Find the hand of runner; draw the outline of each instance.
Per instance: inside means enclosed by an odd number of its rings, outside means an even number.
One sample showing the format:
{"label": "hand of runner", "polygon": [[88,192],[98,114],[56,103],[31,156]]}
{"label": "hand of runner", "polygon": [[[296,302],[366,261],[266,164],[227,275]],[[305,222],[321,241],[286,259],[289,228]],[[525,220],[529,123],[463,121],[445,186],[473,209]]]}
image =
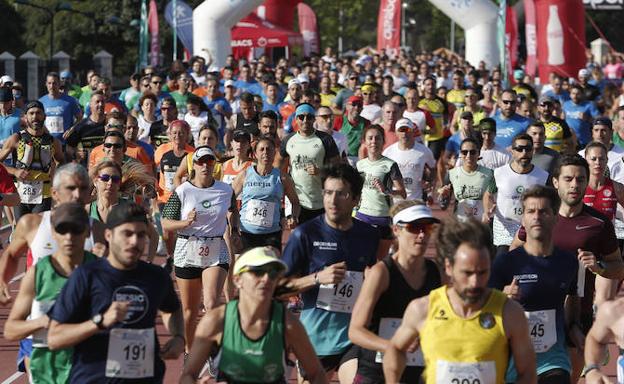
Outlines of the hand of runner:
{"label": "hand of runner", "polygon": [[503,291],[508,297],[516,300],[520,298],[520,288],[516,278],[513,278],[513,279],[511,284],[504,287]]}
{"label": "hand of runner", "polygon": [[580,358],[583,358],[584,354],[585,336],[581,330],[578,325],[572,325],[568,333],[570,340],[575,347],[578,352]]}
{"label": "hand of runner", "polygon": [[44,329],[49,329],[50,319],[47,315],[40,316],[42,317],[37,318],[38,324]]}
{"label": "hand of runner", "polygon": [[293,229],[297,226],[298,222],[298,218],[294,217],[295,216],[291,216],[287,218],[286,228],[287,226],[287,228],[292,230]]}
{"label": "hand of runner", "polygon": [[161,348],[160,353],[161,358],[166,359],[177,359],[184,351],[185,343],[183,337],[173,337],[167,341]]}
{"label": "hand of runner", "polygon": [[372,182],[372,186],[377,189],[380,193],[385,194],[385,189],[381,182],[378,178],[374,178]]}
{"label": "hand of runner", "polygon": [[598,369],[594,369],[590,371],[585,375],[585,383],[588,384],[613,384],[614,382],[610,380],[608,376],[604,373],[598,370]]}
{"label": "hand of runner", "polygon": [[0,282],[0,305],[6,305],[10,303],[11,303],[12,299],[8,286],[8,285],[3,282]]}
{"label": "hand of runner", "polygon": [[63,139],[66,140],[72,134],[75,129],[75,127],[71,127],[71,128],[64,132],[62,136]]}
{"label": "hand of runner", "polygon": [[593,253],[589,251],[585,251],[579,248],[578,251],[578,259],[582,264],[583,266],[593,272],[596,272],[600,269],[597,263],[597,259]]}
{"label": "hand of runner", "polygon": [[21,180],[25,180],[28,176],[29,172],[27,170],[23,169],[19,169],[15,171],[14,175],[17,179]]}
{"label": "hand of runner", "polygon": [[115,324],[125,319],[128,309],[130,302],[113,301],[110,306],[103,315],[103,319],[102,323],[105,328],[109,328]]}
{"label": "hand of runner", "polygon": [[317,175],[318,173],[318,169],[315,164],[311,163],[308,163],[305,168],[307,173],[310,175]]}
{"label": "hand of runner", "polygon": [[335,284],[340,283],[343,279],[345,275],[346,271],[346,262],[341,262],[330,265],[318,272],[317,276],[321,284]]}
{"label": "hand of runner", "polygon": [[193,208],[189,213],[186,220],[187,224],[186,227],[192,225],[196,218],[197,213],[195,208]]}

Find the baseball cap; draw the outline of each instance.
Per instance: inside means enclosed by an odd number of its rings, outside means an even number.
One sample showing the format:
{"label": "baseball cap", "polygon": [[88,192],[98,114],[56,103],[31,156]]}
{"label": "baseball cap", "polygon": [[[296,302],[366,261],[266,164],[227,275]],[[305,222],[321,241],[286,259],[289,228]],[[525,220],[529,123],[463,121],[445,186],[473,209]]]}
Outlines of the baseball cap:
{"label": "baseball cap", "polygon": [[295,78],[291,79],[288,83],[288,88],[289,88],[294,85],[300,86],[300,83],[298,79]]}
{"label": "baseball cap", "polygon": [[542,103],[551,103],[551,104],[555,102],[554,98],[550,96],[546,95],[544,95],[540,97],[539,101],[540,105]]}
{"label": "baseball cap", "polygon": [[415,127],[414,123],[410,120],[406,118],[400,118],[395,125],[395,129],[397,129],[397,130],[401,127],[407,127],[411,130],[413,130]]}
{"label": "baseball cap", "polygon": [[356,95],[352,96],[347,99],[347,103],[350,104],[361,104],[363,103],[363,99],[359,96],[354,96]]}
{"label": "baseball cap", "polygon": [[235,82],[233,80],[229,79],[224,82],[224,88],[228,87],[232,87],[236,88]]}
{"label": "baseball cap", "polygon": [[247,251],[240,256],[235,263],[233,274],[238,275],[249,270],[249,268],[265,266],[266,265],[273,264],[283,271],[287,271],[287,266],[283,261],[279,259],[277,254],[272,247],[264,246],[266,247],[259,247],[253,248]]}
{"label": "baseball cap", "polygon": [[79,226],[86,229],[89,225],[89,217],[83,205],[76,203],[65,203],[58,206],[52,211],[50,219],[53,228],[56,229],[64,225],[71,224],[75,226]]}
{"label": "baseball cap", "polygon": [[11,89],[6,87],[0,87],[0,102],[8,102],[13,101],[14,97]]}
{"label": "baseball cap", "polygon": [[67,78],[71,79],[73,77],[71,72],[69,70],[65,70],[60,73],[60,78],[62,79]]}
{"label": "baseball cap", "polygon": [[612,128],[612,120],[607,117],[599,117],[595,119],[594,118],[593,126],[598,125],[604,125],[610,127],[608,128]]}
{"label": "baseball cap", "polygon": [[212,67],[211,65],[207,71],[209,73],[216,73],[220,72],[220,70],[218,66],[214,65],[212,65]]}
{"label": "baseball cap", "polygon": [[463,111],[460,116],[460,119],[472,120],[473,119],[473,115],[472,112],[468,111]]}
{"label": "baseball cap", "polygon": [[496,131],[496,122],[494,119],[490,118],[483,118],[479,123],[478,127],[481,132],[486,131]]}
{"label": "baseball cap", "polygon": [[431,209],[424,205],[413,205],[402,210],[395,214],[393,218],[393,224],[395,225],[401,223],[408,223],[413,222],[419,220],[426,220],[432,222],[440,222],[439,219],[435,218],[432,213]]}
{"label": "baseball cap", "polygon": [[517,69],[516,71],[515,69],[513,76],[515,80],[521,80],[524,78],[525,74],[525,72],[521,69]]}
{"label": "baseball cap", "polygon": [[297,76],[297,79],[300,84],[303,83],[309,83],[309,77],[305,74],[302,73]]}
{"label": "baseball cap", "polygon": [[362,85],[361,90],[364,92],[374,92],[376,88],[376,85],[372,83],[366,83]]}
{"label": "baseball cap", "polygon": [[197,148],[193,154],[192,158],[193,162],[195,162],[203,157],[208,156],[213,157],[211,158],[216,159],[216,155],[214,153],[209,147],[205,146],[202,146]]}
{"label": "baseball cap", "polygon": [[0,84],[4,85],[8,83],[14,83],[14,81],[12,77],[8,75],[2,75],[4,76],[0,77]]}
{"label": "baseball cap", "polygon": [[237,141],[245,140],[249,142],[251,142],[251,134],[246,131],[242,130],[238,129],[240,130],[235,130],[233,133],[232,140]]}
{"label": "baseball cap", "polygon": [[38,108],[42,110],[44,110],[44,106],[43,105],[40,101],[36,100],[30,102],[26,105],[24,110],[27,111],[32,108]]}
{"label": "baseball cap", "polygon": [[590,71],[588,69],[584,68],[583,68],[578,71],[578,77],[581,78],[590,77]]}

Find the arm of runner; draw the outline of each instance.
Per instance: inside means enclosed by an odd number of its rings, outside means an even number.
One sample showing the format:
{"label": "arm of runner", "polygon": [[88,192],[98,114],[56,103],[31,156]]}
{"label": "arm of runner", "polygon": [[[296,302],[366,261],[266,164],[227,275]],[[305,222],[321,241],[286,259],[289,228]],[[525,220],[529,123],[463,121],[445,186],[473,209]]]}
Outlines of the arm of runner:
{"label": "arm of runner", "polygon": [[[65,162],[65,154],[63,151],[62,145],[60,141],[54,137],[53,142],[53,157],[56,163],[59,164],[64,164]],[[54,173],[51,173],[51,177],[52,175]]]}
{"label": "arm of runner", "polygon": [[491,218],[493,217],[495,208],[496,207],[494,194],[489,192],[490,191],[485,191],[483,195],[483,202],[484,210],[482,220],[484,223],[488,223]]}
{"label": "arm of runner", "polygon": [[[71,347],[83,341],[101,331],[96,324],[90,319],[80,323],[60,323],[55,320],[51,320],[48,335],[48,346],[50,350],[57,350]],[[129,302],[124,302],[114,301],[103,314],[102,327],[109,328],[115,324],[124,320],[128,311]]]}
{"label": "arm of runner", "polygon": [[308,290],[321,284],[336,284],[342,281],[346,272],[346,262],[340,262],[328,266],[317,272],[298,278],[293,279],[290,286],[291,286],[292,294],[300,293]]}
{"label": "arm of runner", "polygon": [[580,315],[581,309],[580,298],[577,296],[568,294],[565,301],[564,306],[565,323],[568,337],[571,342],[578,350],[582,351],[585,343],[585,336],[580,326]]}
{"label": "arm of runner", "polygon": [[349,327],[349,338],[353,343],[369,350],[384,352],[391,341],[382,338],[368,329],[369,324],[373,315],[373,311],[382,293],[388,289],[389,283],[389,273],[383,262],[379,262],[370,269],[365,278],[359,295],[354,306]]}
{"label": "arm of runner", "polygon": [[537,384],[536,369],[536,358],[532,342],[529,335],[528,323],[523,309],[520,304],[512,300],[507,300],[503,310],[503,323],[509,342],[517,373],[516,384]]}
{"label": "arm of runner", "polygon": [[173,183],[176,188],[181,184],[182,184],[182,180],[188,176],[187,158],[188,154],[181,160],[180,165],[177,169],[173,179]]}
{"label": "arm of runner", "polygon": [[34,217],[32,213],[24,216],[19,220],[13,233],[11,241],[6,249],[0,258],[0,304],[4,305],[8,304],[11,300],[10,292],[8,288],[8,283],[17,271],[18,263],[18,258],[22,256],[28,249],[28,243],[26,236],[29,230],[38,227],[38,223],[36,223],[32,220]]}
{"label": "arm of runner", "polygon": [[593,324],[585,340],[585,348],[584,353],[585,367],[596,367],[586,372],[585,377],[586,383],[611,383],[611,380],[601,370],[602,363],[607,355],[608,345],[614,338],[612,327],[620,318],[617,309],[623,304],[612,301],[603,304],[599,307]]}
{"label": "arm of runner", "polygon": [[406,351],[412,346],[419,336],[419,330],[426,318],[429,301],[428,296],[411,301],[405,311],[401,325],[397,330],[385,351],[383,358],[383,370],[386,383],[391,384],[399,383],[406,364]]}
{"label": "arm of runner", "polygon": [[185,346],[184,329],[184,324],[183,320],[182,309],[179,308],[168,316],[168,321],[167,328],[172,337],[161,347],[160,356],[164,359],[177,359],[184,351]]}
{"label": "arm of runner", "polygon": [[602,257],[602,261],[604,265],[604,269],[600,275],[605,278],[620,280],[624,279],[624,262],[618,247],[614,251],[609,254]]}
{"label": "arm of runner", "polygon": [[246,172],[243,171],[238,174],[235,178],[232,183],[232,188],[234,192],[234,195],[237,197],[241,194],[242,190],[245,180],[246,176]]}
{"label": "arm of runner", "polygon": [[291,229],[298,223],[300,213],[301,209],[300,203],[297,195],[295,185],[292,179],[288,173],[282,172],[281,174],[282,182],[284,189],[284,193],[291,203],[292,207],[292,216],[289,225]]}
{"label": "arm of runner", "polygon": [[193,345],[185,364],[183,372],[179,382],[181,384],[195,384],[203,367],[210,356],[215,354],[217,350],[219,341],[222,337],[224,325],[225,309],[225,305],[209,310],[202,318],[198,324],[195,333]]}
{"label": "arm of runner", "polygon": [[286,314],[286,338],[288,349],[292,349],[296,357],[298,362],[306,373],[305,381],[314,384],[323,384],[328,383],[327,377],[304,328],[298,319],[289,311]]}
{"label": "arm of runner", "polygon": [[4,161],[12,151],[15,146],[16,146],[18,141],[20,137],[18,133],[16,133],[12,135],[4,142],[2,149],[0,151],[0,161]]}
{"label": "arm of runner", "polygon": [[7,320],[5,324],[4,332],[4,336],[7,340],[14,341],[24,339],[36,331],[43,328],[47,328],[49,321],[47,314],[36,319],[29,320],[27,319],[31,312],[31,308],[35,295],[35,268],[30,268],[22,280],[20,285],[20,289]]}

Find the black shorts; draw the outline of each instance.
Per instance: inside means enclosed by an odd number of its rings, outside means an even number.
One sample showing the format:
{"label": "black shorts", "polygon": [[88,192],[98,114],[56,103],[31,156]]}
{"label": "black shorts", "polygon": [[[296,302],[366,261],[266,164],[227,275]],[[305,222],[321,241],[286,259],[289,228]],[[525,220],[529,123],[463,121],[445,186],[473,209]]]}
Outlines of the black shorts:
{"label": "black shorts", "polygon": [[301,207],[301,211],[298,220],[299,224],[301,224],[314,218],[324,213],[324,209],[313,210],[304,208],[305,207]]}
{"label": "black shorts", "polygon": [[49,211],[51,208],[52,198],[50,197],[48,198],[43,198],[42,203],[38,204],[27,204],[21,203],[14,207],[14,212],[16,222],[24,215],[31,213],[40,213],[45,211]]}
{"label": "black shorts", "polygon": [[448,140],[448,138],[444,138],[437,140],[428,142],[428,146],[430,150],[431,150],[433,154],[435,159],[438,160],[445,149],[446,143]]}
{"label": "black shorts", "polygon": [[[198,279],[202,277],[203,271],[209,267],[204,268],[198,267],[180,267],[174,266],[175,276],[180,279]],[[217,267],[224,269],[227,273],[229,269],[229,264],[225,263],[223,264],[218,264]]]}
{"label": "black shorts", "polygon": [[241,253],[252,248],[266,246],[270,246],[274,247],[281,252],[282,248],[282,230],[276,232],[265,234],[254,234],[246,232],[241,231],[241,235],[242,247]]}
{"label": "black shorts", "polygon": [[[343,352],[339,354],[322,356],[318,356],[321,363],[325,372],[330,372],[339,368],[343,364],[353,359],[358,359],[359,347],[355,345],[352,345]],[[306,378],[305,372],[301,366],[297,363],[297,367],[302,378]]]}
{"label": "black shorts", "polygon": [[551,370],[550,370],[538,375],[538,384],[570,384],[571,382],[570,376],[570,372],[560,368],[556,368]]}

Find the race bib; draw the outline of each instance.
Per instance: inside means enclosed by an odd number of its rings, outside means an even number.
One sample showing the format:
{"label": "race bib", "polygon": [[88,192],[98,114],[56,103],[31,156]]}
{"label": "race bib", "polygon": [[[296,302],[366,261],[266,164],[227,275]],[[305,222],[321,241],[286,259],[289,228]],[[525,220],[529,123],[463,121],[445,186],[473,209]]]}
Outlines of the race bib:
{"label": "race bib", "polygon": [[186,246],[186,260],[188,264],[203,268],[207,267],[219,261],[222,250],[223,239],[219,237],[215,238],[200,238],[192,236],[188,238]]}
{"label": "race bib", "polygon": [[529,333],[536,353],[542,353],[547,351],[557,342],[556,323],[556,311],[553,309],[549,310],[535,311],[529,312],[525,312],[529,326]]}
{"label": "race bib", "polygon": [[264,201],[255,199],[252,199],[247,203],[246,208],[245,221],[250,224],[266,228],[271,228],[273,225],[273,220],[276,206],[275,202]]}
{"label": "race bib", "polygon": [[293,211],[293,207],[292,204],[288,198],[288,197],[285,196],[284,199],[284,214],[286,217],[291,216]]}
{"label": "race bib", "polygon": [[494,361],[490,361],[470,363],[450,362],[439,359],[436,363],[436,384],[496,384],[496,365]]}
{"label": "race bib", "polygon": [[234,180],[237,176],[237,175],[228,174],[224,174],[222,177],[222,181],[227,184],[231,186]]}
{"label": "race bib", "polygon": [[45,126],[51,134],[60,134],[64,132],[64,121],[63,116],[46,116],[44,124]]}
{"label": "race bib", "polygon": [[129,329],[117,328],[111,330],[109,334],[109,342],[106,366],[105,376],[109,378],[118,378],[131,379],[148,378],[154,376],[154,362],[155,334],[153,328],[141,329]]}
{"label": "race bib", "polygon": [[[379,336],[384,339],[391,339],[401,324],[402,319],[398,318],[381,318],[379,326]],[[417,366],[424,367],[424,358],[420,347],[414,352],[406,354],[406,366]],[[377,363],[382,363],[383,353],[377,351],[375,361]]]}
{"label": "race bib", "polygon": [[458,202],[457,208],[457,212],[456,212],[459,217],[468,218],[474,218],[480,220],[483,214],[483,204],[482,200],[467,199],[463,199]]}
{"label": "race bib", "polygon": [[164,171],[165,187],[166,191],[173,192],[175,188],[174,185],[174,177],[176,173],[176,171]]}
{"label": "race bib", "polygon": [[43,199],[43,181],[21,180],[17,182],[17,187],[20,198],[22,204],[41,204]]}
{"label": "race bib", "polygon": [[523,207],[520,198],[515,199],[510,199],[507,203],[505,208],[503,212],[505,218],[519,222],[523,213]]}
{"label": "race bib", "polygon": [[[31,308],[30,319],[34,320],[46,315],[53,305],[56,300],[45,301],[33,300]],[[43,328],[36,331],[32,335],[32,341],[33,347],[47,347],[47,329]]]}
{"label": "race bib", "polygon": [[585,286],[586,270],[584,265],[580,260],[579,262],[579,266],[577,274],[577,296],[582,298],[585,294]]}
{"label": "race bib", "polygon": [[319,290],[317,298],[316,307],[322,309],[329,311],[347,313],[351,313],[357,297],[362,286],[363,280],[363,272],[347,271],[343,280],[337,284],[322,284],[319,286]]}

